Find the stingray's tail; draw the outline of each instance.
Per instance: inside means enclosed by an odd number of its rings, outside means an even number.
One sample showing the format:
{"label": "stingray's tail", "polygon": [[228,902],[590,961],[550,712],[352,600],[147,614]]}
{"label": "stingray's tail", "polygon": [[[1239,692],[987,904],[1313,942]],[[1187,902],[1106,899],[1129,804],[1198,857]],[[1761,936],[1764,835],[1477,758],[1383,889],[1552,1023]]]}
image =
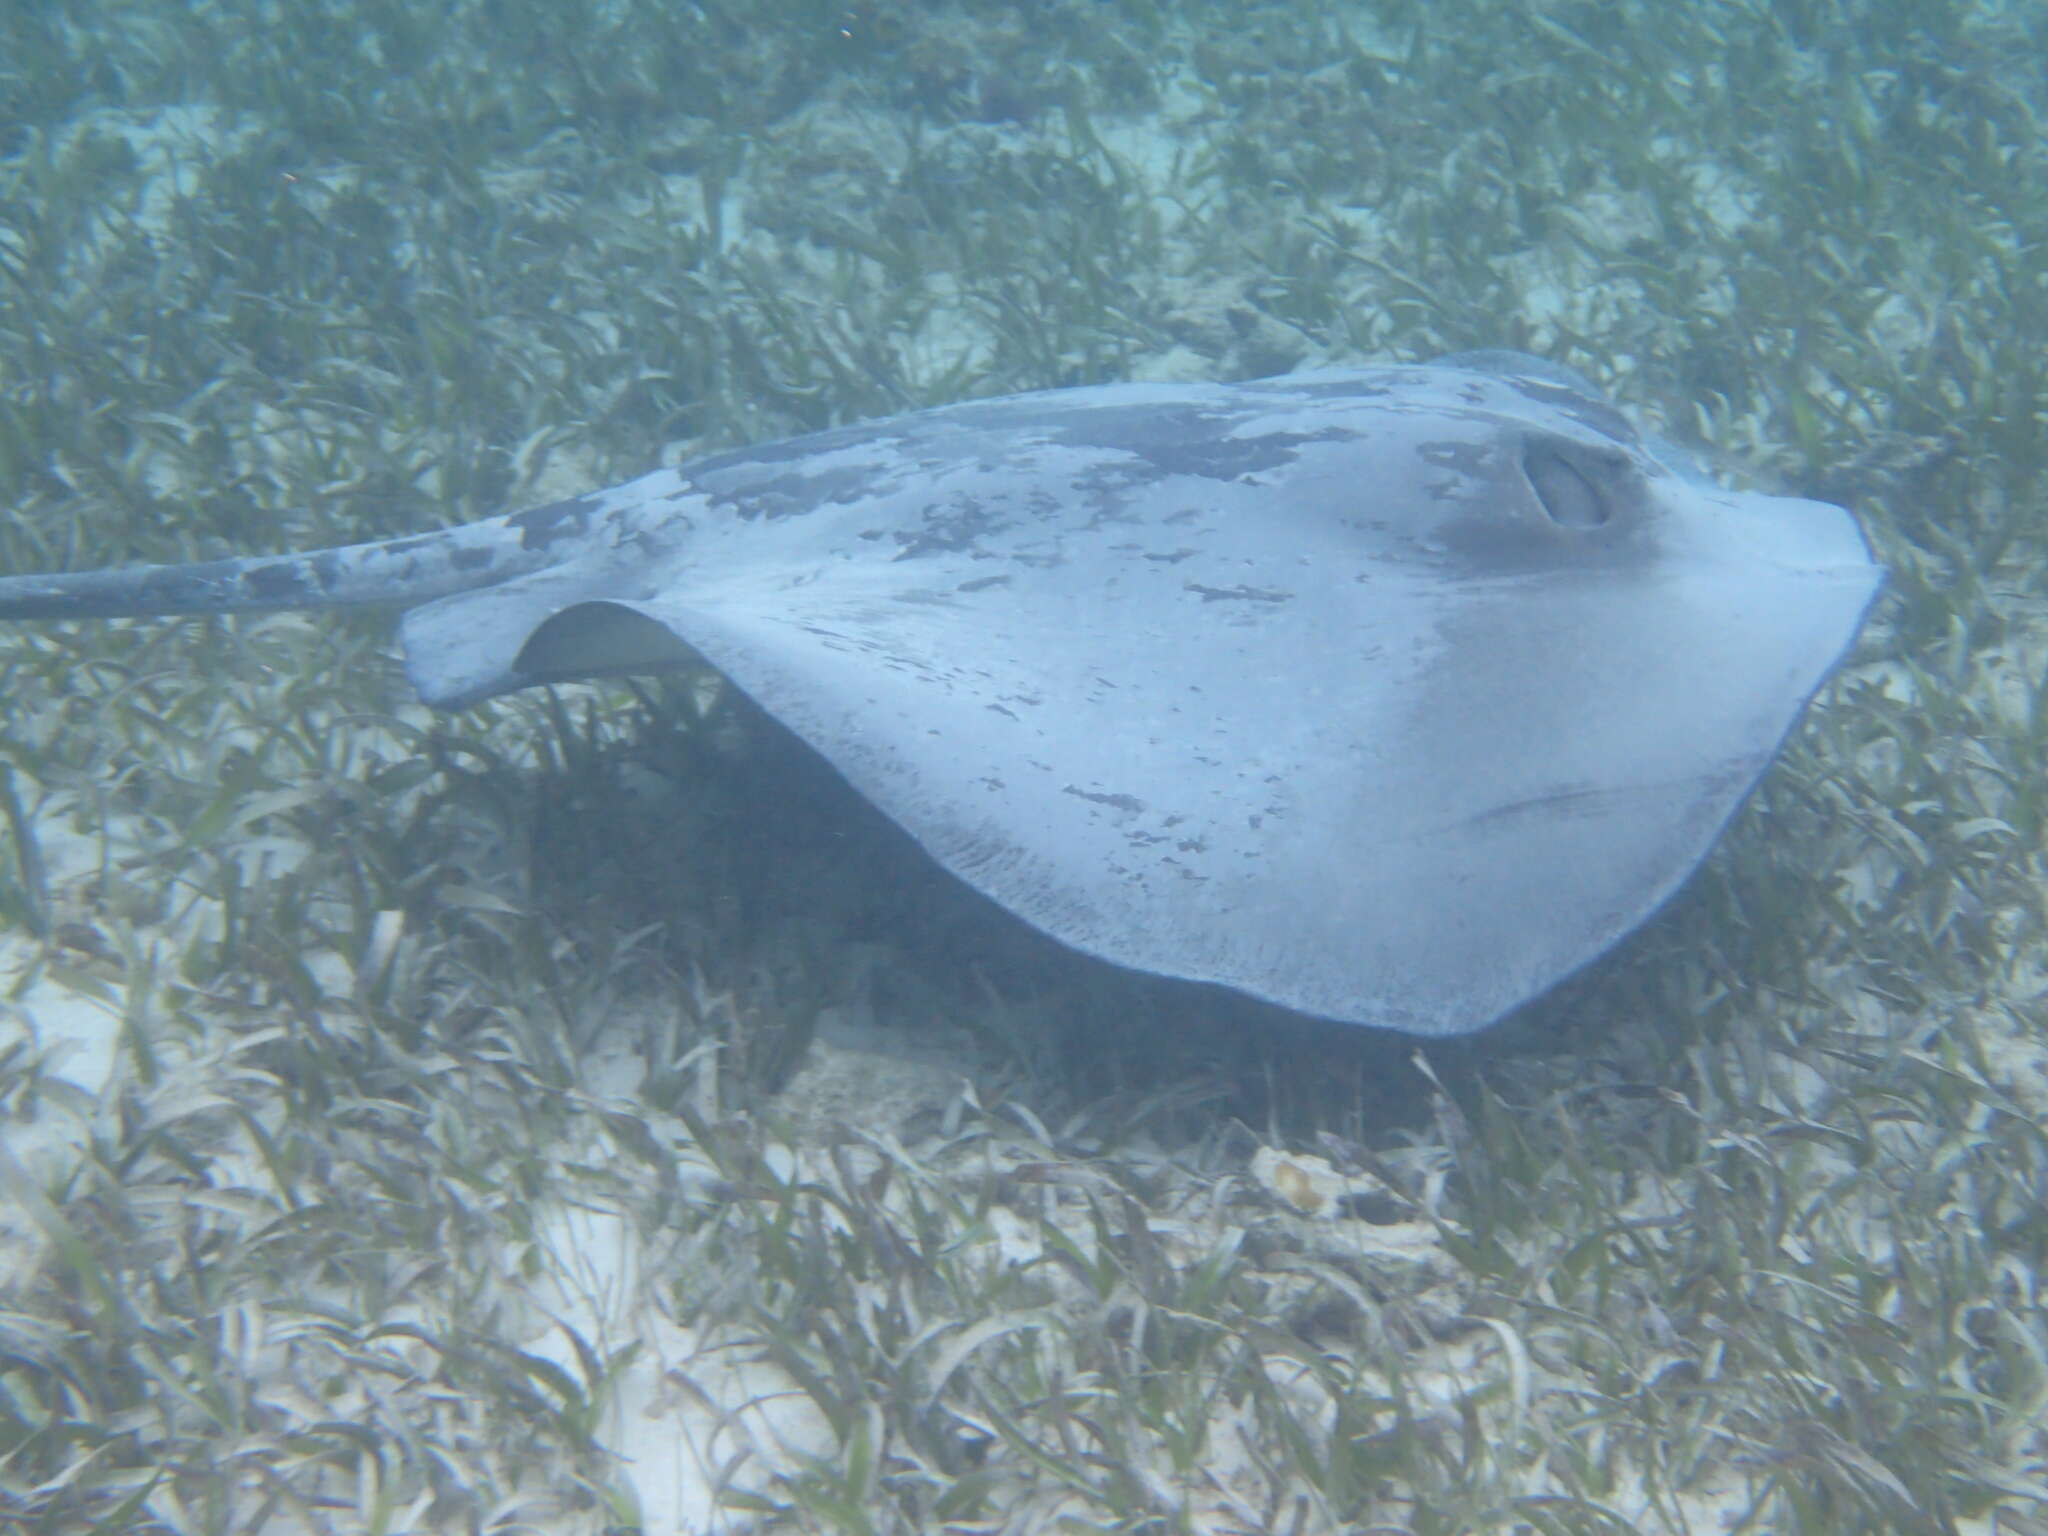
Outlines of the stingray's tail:
{"label": "stingray's tail", "polygon": [[543,547],[529,547],[514,519],[496,518],[443,531],[302,554],[64,574],[29,575],[0,578],[0,620],[91,618],[389,604],[407,606],[540,570],[561,557]]}

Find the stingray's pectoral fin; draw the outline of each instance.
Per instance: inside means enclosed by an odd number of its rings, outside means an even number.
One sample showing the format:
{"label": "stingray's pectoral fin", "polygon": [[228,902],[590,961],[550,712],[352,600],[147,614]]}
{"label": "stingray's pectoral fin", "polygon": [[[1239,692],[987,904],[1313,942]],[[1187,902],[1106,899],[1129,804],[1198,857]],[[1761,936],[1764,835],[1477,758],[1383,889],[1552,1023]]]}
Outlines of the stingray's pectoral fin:
{"label": "stingray's pectoral fin", "polygon": [[697,653],[659,622],[620,602],[579,599],[586,584],[566,572],[560,579],[535,578],[445,598],[407,612],[401,624],[408,675],[425,701],[438,708],[455,708],[519,688],[598,676],[669,669],[693,660]]}

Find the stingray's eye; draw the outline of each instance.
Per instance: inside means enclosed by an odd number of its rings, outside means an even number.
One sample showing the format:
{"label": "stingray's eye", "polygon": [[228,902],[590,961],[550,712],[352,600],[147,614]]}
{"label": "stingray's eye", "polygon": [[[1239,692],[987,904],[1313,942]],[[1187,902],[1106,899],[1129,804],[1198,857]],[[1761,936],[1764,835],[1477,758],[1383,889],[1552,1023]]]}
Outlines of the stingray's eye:
{"label": "stingray's eye", "polygon": [[1525,455],[1523,467],[1529,483],[1551,521],[1565,528],[1590,529],[1606,525],[1613,513],[1610,490],[1554,450],[1533,446]]}

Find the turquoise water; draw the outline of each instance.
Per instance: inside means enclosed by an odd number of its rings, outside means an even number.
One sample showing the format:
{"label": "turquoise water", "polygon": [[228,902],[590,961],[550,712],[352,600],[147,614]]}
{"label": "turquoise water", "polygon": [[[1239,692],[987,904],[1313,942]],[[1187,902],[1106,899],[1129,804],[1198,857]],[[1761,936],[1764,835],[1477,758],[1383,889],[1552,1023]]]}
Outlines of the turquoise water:
{"label": "turquoise water", "polygon": [[[816,786],[747,754],[748,721],[615,691],[430,718],[407,701],[380,618],[11,632],[0,640],[8,819],[0,844],[0,1121],[16,1195],[6,1214],[0,1508],[42,1530],[153,1529],[465,1528],[591,1529],[710,1521],[710,1473],[652,1470],[693,1347],[756,1355],[782,1376],[706,1393],[784,1392],[816,1404],[801,1460],[758,1453],[749,1488],[789,1530],[1077,1520],[1501,1530],[1550,1508],[1573,1529],[1987,1529],[1993,1509],[2040,1517],[2042,867],[2043,37],[2028,5],[1539,5],[43,5],[0,11],[0,571],[67,569],[305,547],[431,528],[604,485],[695,454],[981,394],[1126,379],[1219,379],[1507,345],[1577,368],[1727,478],[1851,505],[1892,576],[1860,649],[1690,896],[1635,947],[1522,1024],[1413,1068],[1408,1044],[1269,1029],[1018,958],[900,873],[876,896],[865,838],[787,811]],[[647,1318],[574,1311],[577,1336],[642,1349],[609,1379],[534,1317],[572,1311],[533,1277],[627,1242],[573,1237],[549,1214],[583,1202],[638,1233]],[[1238,1124],[1306,1150],[1366,1147],[1403,1221],[1310,1227],[1251,1178]],[[820,1152],[850,1125],[913,1150],[888,1179]]]}

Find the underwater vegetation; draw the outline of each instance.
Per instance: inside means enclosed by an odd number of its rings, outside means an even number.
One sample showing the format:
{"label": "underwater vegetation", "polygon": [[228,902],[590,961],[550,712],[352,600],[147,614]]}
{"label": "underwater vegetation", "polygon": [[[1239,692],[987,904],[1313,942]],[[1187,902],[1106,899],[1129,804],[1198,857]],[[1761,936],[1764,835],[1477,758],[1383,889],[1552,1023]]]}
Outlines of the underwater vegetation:
{"label": "underwater vegetation", "polygon": [[1891,576],[1864,641],[1696,886],[1631,947],[1496,1036],[1431,1047],[1271,1018],[1060,958],[952,893],[712,679],[559,690],[437,718],[406,702],[378,616],[8,630],[0,666],[0,1523],[34,1532],[791,1530],[2026,1531],[2048,1501],[2044,976],[2043,243],[2048,236],[2041,22],[2024,6],[1825,3],[1480,7],[1036,3],[1028,6],[222,3],[180,10],[104,1],[0,10],[0,571],[67,569],[338,543],[469,520],[729,446],[975,395],[1123,378],[1225,378],[1505,344],[1574,366],[1755,484],[1854,505]]}

